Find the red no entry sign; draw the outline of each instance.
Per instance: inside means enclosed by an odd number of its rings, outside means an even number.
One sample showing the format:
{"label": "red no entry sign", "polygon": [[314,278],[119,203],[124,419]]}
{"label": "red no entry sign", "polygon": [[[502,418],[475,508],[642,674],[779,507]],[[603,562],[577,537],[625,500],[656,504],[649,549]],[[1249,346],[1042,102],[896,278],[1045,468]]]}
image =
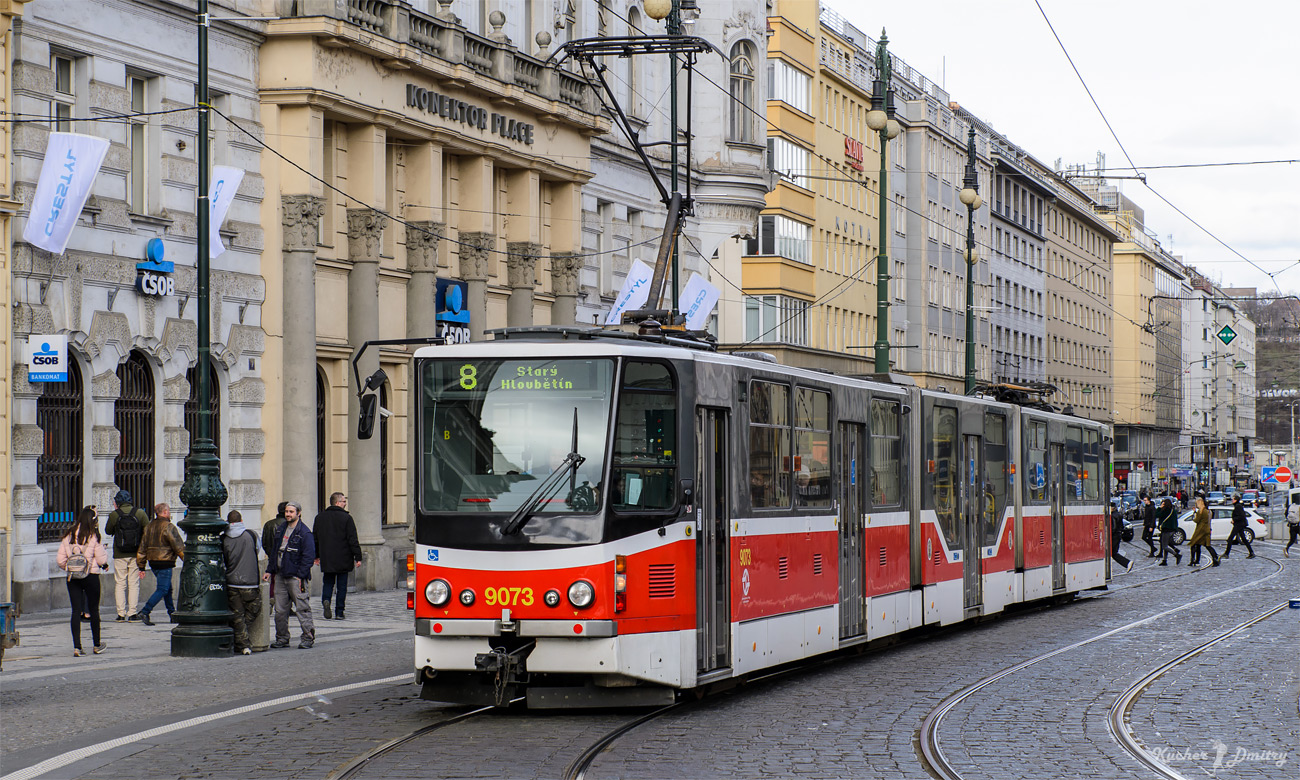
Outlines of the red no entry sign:
{"label": "red no entry sign", "polygon": [[1288,483],[1292,477],[1292,472],[1287,466],[1279,466],[1273,474],[1273,477],[1278,483],[1283,484]]}

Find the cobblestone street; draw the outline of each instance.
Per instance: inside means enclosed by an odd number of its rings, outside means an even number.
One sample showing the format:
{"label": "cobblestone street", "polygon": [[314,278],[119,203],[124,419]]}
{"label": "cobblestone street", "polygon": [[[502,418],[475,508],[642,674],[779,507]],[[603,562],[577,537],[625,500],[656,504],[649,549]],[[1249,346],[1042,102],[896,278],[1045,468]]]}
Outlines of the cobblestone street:
{"label": "cobblestone street", "polygon": [[[920,722],[943,699],[995,673],[1046,652],[1119,630],[1002,678],[954,707],[938,732],[944,752],[963,777],[1149,777],[1148,773],[1107,731],[1107,713],[1119,694],[1149,671],[1297,593],[1297,567],[1265,543],[1258,560],[1235,560],[1218,569],[1162,568],[1142,557],[1133,573],[1118,575],[1109,592],[1091,592],[1066,605],[1011,614],[985,624],[952,631],[715,695],[639,727],[602,752],[586,776],[632,778],[915,778],[927,776],[916,749]],[[64,615],[22,618],[23,643],[4,658],[4,778],[326,778],[367,750],[462,709],[420,700],[410,680],[411,635],[402,592],[353,594],[347,621],[322,621],[317,647],[214,660],[174,659],[169,656],[167,628],[106,623],[107,654],[73,660]],[[1142,744],[1187,777],[1294,778],[1300,734],[1295,713],[1300,680],[1295,640],[1300,611],[1285,609],[1159,677],[1135,702],[1130,721]],[[465,721],[394,752],[361,777],[556,778],[579,752],[628,716],[624,713],[511,712]],[[71,758],[64,767],[41,763],[61,756]],[[1261,578],[1262,583],[1208,598]],[[80,717],[67,717],[80,700]]]}

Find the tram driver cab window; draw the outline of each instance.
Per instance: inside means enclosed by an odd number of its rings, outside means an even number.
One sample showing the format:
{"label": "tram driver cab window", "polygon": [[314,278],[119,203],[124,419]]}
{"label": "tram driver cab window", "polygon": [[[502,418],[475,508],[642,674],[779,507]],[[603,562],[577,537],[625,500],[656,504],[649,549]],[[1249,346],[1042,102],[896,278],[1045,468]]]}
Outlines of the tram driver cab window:
{"label": "tram driver cab window", "polygon": [[677,446],[676,441],[677,414],[675,380],[665,364],[642,361],[629,361],[625,364],[618,406],[610,483],[607,492],[611,509],[624,512],[668,510],[674,506],[676,495]]}

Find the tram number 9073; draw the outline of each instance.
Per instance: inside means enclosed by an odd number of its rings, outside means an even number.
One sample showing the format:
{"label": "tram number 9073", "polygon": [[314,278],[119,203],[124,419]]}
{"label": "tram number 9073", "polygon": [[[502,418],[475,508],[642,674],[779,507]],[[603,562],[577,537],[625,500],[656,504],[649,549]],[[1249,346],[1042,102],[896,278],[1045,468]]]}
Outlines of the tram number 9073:
{"label": "tram number 9073", "polygon": [[485,603],[490,606],[531,606],[534,602],[534,594],[532,588],[504,587],[497,588],[489,587],[485,589],[484,596]]}

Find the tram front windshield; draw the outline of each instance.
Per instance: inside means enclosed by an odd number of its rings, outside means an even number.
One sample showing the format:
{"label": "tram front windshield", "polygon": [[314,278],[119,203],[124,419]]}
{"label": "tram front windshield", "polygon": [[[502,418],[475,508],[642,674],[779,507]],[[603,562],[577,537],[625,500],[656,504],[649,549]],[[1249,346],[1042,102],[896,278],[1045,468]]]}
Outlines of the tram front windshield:
{"label": "tram front windshield", "polygon": [[[528,515],[591,513],[596,512],[606,453],[614,370],[613,359],[430,360],[422,366],[422,424],[420,448],[422,476],[421,508],[426,512],[469,513],[511,513],[528,503]],[[576,466],[569,456],[573,450],[583,459]],[[542,485],[554,476],[550,490]]]}

